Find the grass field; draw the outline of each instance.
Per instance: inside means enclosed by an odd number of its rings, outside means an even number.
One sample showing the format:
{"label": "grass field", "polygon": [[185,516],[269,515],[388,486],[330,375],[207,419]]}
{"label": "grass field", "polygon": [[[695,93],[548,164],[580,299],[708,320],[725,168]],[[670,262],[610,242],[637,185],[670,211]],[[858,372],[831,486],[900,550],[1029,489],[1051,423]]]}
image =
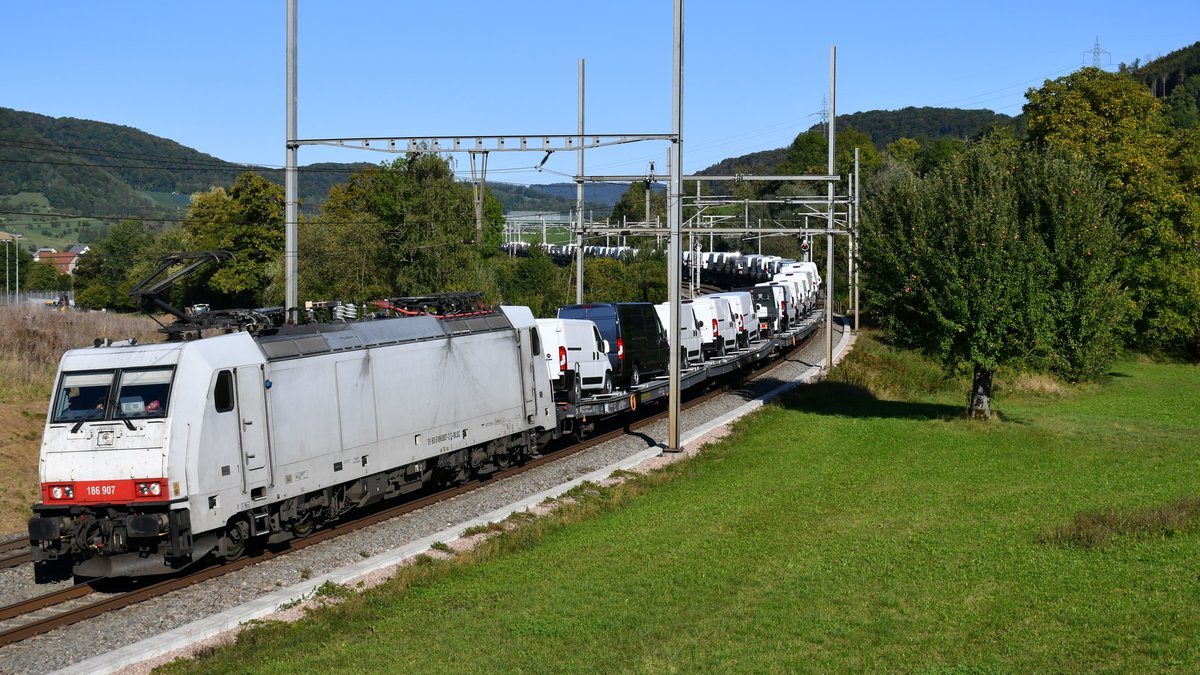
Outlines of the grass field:
{"label": "grass field", "polygon": [[[961,420],[966,384],[943,379],[931,365],[864,340],[832,382],[806,387],[738,424],[734,434],[696,459],[615,487],[582,492],[577,503],[489,542],[474,554],[416,565],[383,586],[313,611],[299,624],[265,623],[239,636],[239,645],[166,667],[169,672],[354,672],[403,668],[437,672],[802,671],[1044,672],[1049,671],[1194,671],[1200,660],[1200,571],[1196,513],[1178,508],[1200,486],[1199,368],[1128,360],[1117,364],[1109,382],[1079,390],[1024,377],[1004,380],[996,405],[1004,421],[984,423]],[[1118,523],[1100,536],[1073,537],[1099,522]]]}

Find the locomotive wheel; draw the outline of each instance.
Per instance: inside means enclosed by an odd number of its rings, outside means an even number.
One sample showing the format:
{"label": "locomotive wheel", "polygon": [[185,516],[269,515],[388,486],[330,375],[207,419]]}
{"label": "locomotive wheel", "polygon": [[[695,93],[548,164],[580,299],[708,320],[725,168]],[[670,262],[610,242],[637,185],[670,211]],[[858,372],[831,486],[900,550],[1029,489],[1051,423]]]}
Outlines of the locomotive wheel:
{"label": "locomotive wheel", "polygon": [[248,526],[245,520],[238,519],[232,522],[228,525],[222,538],[224,553],[224,557],[226,561],[231,561],[240,557],[244,554],[248,537]]}
{"label": "locomotive wheel", "polygon": [[311,511],[305,511],[303,514],[291,527],[292,532],[298,537],[305,537],[309,535],[314,531],[316,523],[316,519]]}

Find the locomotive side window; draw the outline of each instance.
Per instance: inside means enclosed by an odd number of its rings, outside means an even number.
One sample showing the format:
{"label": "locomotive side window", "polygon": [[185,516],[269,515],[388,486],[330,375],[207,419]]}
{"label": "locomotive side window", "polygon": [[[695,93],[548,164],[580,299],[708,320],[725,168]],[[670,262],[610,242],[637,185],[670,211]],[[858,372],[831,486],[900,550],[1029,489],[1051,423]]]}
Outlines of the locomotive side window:
{"label": "locomotive side window", "polygon": [[114,377],[114,371],[93,371],[89,372],[64,372],[58,388],[52,422],[71,422],[87,419],[104,419],[107,413],[107,408]]}
{"label": "locomotive side window", "polygon": [[119,417],[145,418],[166,417],[169,395],[174,372],[174,368],[149,368],[122,371],[119,379],[120,383],[117,395],[117,413]]}
{"label": "locomotive side window", "polygon": [[233,388],[234,384],[232,371],[226,370],[222,370],[218,374],[214,392],[215,409],[219,413],[228,412],[234,409],[234,395]]}

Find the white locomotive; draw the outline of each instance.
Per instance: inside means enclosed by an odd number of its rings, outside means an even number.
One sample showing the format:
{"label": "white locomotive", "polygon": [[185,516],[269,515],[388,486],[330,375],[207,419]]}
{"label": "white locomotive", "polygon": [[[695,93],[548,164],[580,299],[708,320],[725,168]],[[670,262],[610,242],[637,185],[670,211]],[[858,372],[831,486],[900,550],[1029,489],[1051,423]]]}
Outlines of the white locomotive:
{"label": "white locomotive", "polygon": [[189,341],[70,350],[62,357],[40,452],[41,498],[28,525],[39,578],[152,575],[173,572],[212,553],[230,559],[240,555],[248,544],[274,542],[305,534],[349,510],[434,483],[451,483],[493,471],[534,454],[558,433],[553,397],[532,312],[523,306],[443,316],[425,314],[371,321],[290,326],[253,333],[240,331]]}

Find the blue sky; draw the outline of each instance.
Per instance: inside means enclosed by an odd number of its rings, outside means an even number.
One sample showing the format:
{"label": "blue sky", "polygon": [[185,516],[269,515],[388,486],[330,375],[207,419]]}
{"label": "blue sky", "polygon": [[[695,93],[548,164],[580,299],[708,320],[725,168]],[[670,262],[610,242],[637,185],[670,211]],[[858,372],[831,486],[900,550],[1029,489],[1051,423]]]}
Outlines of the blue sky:
{"label": "blue sky", "polygon": [[[784,146],[815,122],[829,89],[829,47],[838,50],[837,113],[919,106],[985,108],[1018,115],[1027,89],[1091,63],[1090,50],[1098,37],[1108,65],[1153,58],[1200,41],[1200,2],[1181,0],[1141,2],[894,2],[823,3],[775,0],[732,2],[687,0],[685,10],[684,166],[689,174],[731,156]],[[593,133],[669,133],[671,124],[671,0],[461,2],[322,2],[299,0],[299,136],[303,138],[421,135],[571,134],[577,130],[577,60],[586,59],[586,130]],[[0,12],[0,106],[58,117],[74,117],[132,126],[226,160],[275,166],[285,163],[285,0],[129,0],[122,2],[8,2]],[[575,172],[575,153],[557,153],[536,173],[541,153],[494,153],[489,160],[489,180],[522,183],[556,182]],[[643,174],[650,160],[663,171],[667,149],[658,141],[587,152],[587,174]],[[305,147],[299,161],[391,161],[392,155],[355,150]],[[467,176],[470,159],[459,154],[456,167]]]}

